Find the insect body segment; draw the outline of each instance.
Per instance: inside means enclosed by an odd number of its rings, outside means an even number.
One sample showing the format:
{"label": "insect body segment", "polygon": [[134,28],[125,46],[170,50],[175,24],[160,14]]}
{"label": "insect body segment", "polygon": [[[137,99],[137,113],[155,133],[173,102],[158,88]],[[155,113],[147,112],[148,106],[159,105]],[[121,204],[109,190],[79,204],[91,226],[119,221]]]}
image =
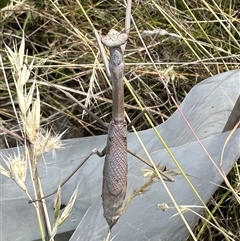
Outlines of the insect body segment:
{"label": "insect body segment", "polygon": [[127,170],[128,169],[127,162],[127,126],[125,120],[123,123],[116,125],[112,120],[109,127],[109,134],[104,167],[106,178],[106,182],[109,193],[115,196],[119,195],[126,186]]}

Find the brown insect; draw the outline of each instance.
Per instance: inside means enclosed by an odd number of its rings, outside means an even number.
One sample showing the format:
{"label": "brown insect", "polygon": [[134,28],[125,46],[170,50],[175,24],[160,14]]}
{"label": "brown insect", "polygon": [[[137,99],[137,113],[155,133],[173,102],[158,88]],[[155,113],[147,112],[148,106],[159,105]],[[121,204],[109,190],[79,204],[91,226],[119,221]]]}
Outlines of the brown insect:
{"label": "brown insect", "polygon": [[[107,144],[103,151],[101,152],[94,148],[91,153],[83,160],[75,170],[60,186],[61,187],[68,181],[85,162],[89,159],[92,154],[96,154],[101,157],[105,156],[105,161],[103,171],[103,178],[102,195],[104,215],[110,230],[116,223],[123,213],[123,204],[125,199],[127,186],[127,174],[128,170],[127,157],[127,151],[151,167],[153,166],[133,152],[127,149],[127,128],[133,125],[131,122],[128,126],[125,119],[124,106],[124,85],[123,81],[124,73],[124,64],[123,53],[128,36],[127,33],[120,33],[112,29],[101,41],[97,31],[94,32],[97,40],[102,57],[105,66],[106,72],[112,83],[112,119],[108,127]],[[67,95],[66,96],[70,98],[77,103],[95,119],[104,126],[107,126],[101,119],[97,117],[88,109],[78,101],[70,94],[59,88],[58,89]],[[110,57],[108,62],[105,50],[102,44],[109,48],[110,52]],[[170,181],[173,181],[173,178],[169,177],[160,170],[158,171]],[[44,197],[45,198],[55,193],[56,191]],[[138,116],[140,117],[145,112],[143,112]]]}
{"label": "brown insect", "polygon": [[[126,33],[120,33],[113,29],[102,39],[102,43],[107,47],[109,47],[110,52],[109,67],[109,73],[112,84],[112,120],[109,125],[107,145],[106,146],[101,154],[102,156],[105,155],[105,160],[103,172],[103,184],[102,193],[104,216],[109,225],[110,230],[114,226],[119,218],[123,213],[123,205],[126,194],[127,184],[127,173],[128,169],[127,158],[127,151],[148,165],[152,167],[150,164],[131,151],[127,149],[127,129],[128,127],[125,119],[124,106],[124,85],[123,81],[124,73],[124,63],[122,46],[126,43],[128,37]],[[163,174],[168,180],[173,181],[173,179]],[[105,51],[100,54],[104,55]],[[100,50],[103,49],[100,45]],[[132,122],[128,125],[131,126]],[[107,68],[106,64],[104,68]]]}

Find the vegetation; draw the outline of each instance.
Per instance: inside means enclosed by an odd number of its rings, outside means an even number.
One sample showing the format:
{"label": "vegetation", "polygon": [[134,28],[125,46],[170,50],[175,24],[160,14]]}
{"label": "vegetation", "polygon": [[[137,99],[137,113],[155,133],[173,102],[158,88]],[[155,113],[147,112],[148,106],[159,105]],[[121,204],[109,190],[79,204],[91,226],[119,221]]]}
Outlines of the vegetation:
{"label": "vegetation", "polygon": [[[19,99],[19,92],[16,88],[13,76],[14,64],[7,56],[6,44],[10,49],[19,48],[24,32],[28,59],[34,61],[34,67],[27,84],[22,84],[23,90],[30,94],[34,80],[38,83],[32,98],[37,103],[41,99],[41,122],[38,126],[38,131],[42,128],[48,130],[52,129],[54,133],[64,133],[64,138],[69,138],[107,133],[96,122],[72,101],[51,85],[55,84],[64,88],[104,121],[109,122],[111,118],[111,88],[102,66],[97,45],[91,24],[104,35],[112,28],[124,31],[125,6],[122,0],[67,0],[59,1],[43,0],[39,1],[31,0],[8,0],[8,4],[0,10],[1,43],[1,53],[8,82],[7,86],[1,71],[0,86],[0,116],[4,126],[9,130],[20,131],[16,117],[16,113],[9,99],[9,93],[7,89],[10,88],[13,100]],[[240,58],[240,19],[239,4],[237,0],[229,1],[222,0],[210,1],[174,1],[170,0],[154,1],[144,1],[138,0],[133,3],[132,13],[136,27],[132,26],[127,47],[125,53],[125,73],[140,103],[145,107],[151,107],[151,113],[156,125],[165,121],[173,114],[176,108],[171,102],[167,93],[148,57],[139,37],[137,30],[139,30],[158,69],[161,73],[177,103],[181,103],[186,95],[193,86],[210,76],[230,70],[239,68]],[[228,227],[229,233],[235,240],[240,240],[240,213],[239,204],[232,193],[223,188],[219,188],[208,205],[221,227]],[[201,219],[195,229],[195,233],[198,240],[227,240],[219,231]],[[126,110],[130,119],[134,118],[141,110],[130,92],[126,86],[125,95]],[[237,163],[229,175],[229,180],[237,195],[240,191],[240,184],[239,164]],[[14,146],[19,142],[12,138],[7,137],[0,140],[2,148]],[[142,119],[136,123],[136,129],[141,130],[149,128],[150,124]],[[20,102],[14,106],[22,111]],[[34,142],[26,132],[30,143]],[[27,67],[31,63],[25,63]]]}

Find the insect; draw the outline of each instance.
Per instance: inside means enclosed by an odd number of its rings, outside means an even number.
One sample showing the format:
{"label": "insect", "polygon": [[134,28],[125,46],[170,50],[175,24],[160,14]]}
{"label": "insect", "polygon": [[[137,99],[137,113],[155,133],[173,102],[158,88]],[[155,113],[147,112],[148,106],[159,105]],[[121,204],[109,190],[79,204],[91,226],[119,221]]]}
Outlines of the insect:
{"label": "insect", "polygon": [[[104,216],[109,226],[109,231],[114,226],[123,213],[123,204],[125,199],[127,187],[127,175],[128,171],[127,156],[127,151],[151,167],[152,165],[131,151],[127,149],[127,128],[133,125],[133,123],[127,124],[124,111],[124,85],[123,81],[124,75],[124,61],[123,54],[128,35],[127,33],[119,33],[118,31],[111,29],[107,35],[101,40],[96,30],[94,33],[96,37],[103,61],[105,66],[106,72],[112,83],[112,120],[108,126],[107,145],[101,152],[94,148],[91,153],[83,160],[75,170],[60,186],[61,187],[68,181],[85,162],[89,159],[91,155],[96,154],[101,157],[105,156],[105,159],[103,171],[103,176],[102,195]],[[61,91],[68,97],[77,103],[95,119],[104,126],[107,126],[101,119],[97,117],[88,109],[71,95],[63,90],[58,88]],[[109,48],[110,52],[109,62],[107,59],[105,50],[103,46],[104,45]],[[158,171],[170,181],[173,181],[173,179],[164,174],[161,170]],[[56,191],[44,197],[45,198],[55,193]],[[126,10],[129,11],[129,4]]]}
{"label": "insect", "polygon": [[[109,68],[109,73],[112,84],[112,95],[113,99],[112,110],[112,120],[109,125],[108,131],[107,144],[100,156],[105,155],[105,159],[103,173],[103,182],[102,193],[104,216],[109,225],[110,230],[114,226],[123,212],[123,205],[126,194],[127,184],[127,172],[128,168],[127,161],[127,152],[133,154],[133,152],[127,149],[127,129],[128,127],[125,119],[124,106],[124,85],[123,81],[124,73],[123,48],[122,47],[126,42],[128,37],[126,33],[120,33],[113,29],[111,29],[107,35],[102,38],[102,43],[110,49]],[[147,165],[152,166],[142,159],[137,156],[140,160],[144,161]],[[173,179],[165,175],[171,182]],[[106,53],[105,52],[101,52],[102,56]],[[99,49],[103,49],[101,45]],[[129,124],[131,127],[132,123]]]}
{"label": "insect", "polygon": [[128,36],[124,33],[120,34],[116,31],[112,29],[107,36],[102,39],[103,44],[110,48],[109,70],[111,75],[113,103],[112,111],[112,120],[109,125],[107,145],[105,150],[105,160],[103,172],[103,182],[102,193],[104,216],[109,225],[110,230],[117,221],[121,215],[122,207],[126,194],[127,182],[127,171],[128,167],[127,162],[127,125],[124,112],[124,89],[123,82],[124,68],[123,55],[121,45],[125,44]]}

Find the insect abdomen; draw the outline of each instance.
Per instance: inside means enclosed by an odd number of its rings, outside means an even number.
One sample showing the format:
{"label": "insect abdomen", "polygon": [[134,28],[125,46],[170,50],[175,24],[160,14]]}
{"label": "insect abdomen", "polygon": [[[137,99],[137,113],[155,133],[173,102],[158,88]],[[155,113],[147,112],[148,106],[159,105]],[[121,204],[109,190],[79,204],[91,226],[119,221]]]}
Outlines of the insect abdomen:
{"label": "insect abdomen", "polygon": [[106,183],[109,193],[115,196],[119,195],[122,192],[126,185],[127,173],[128,169],[127,160],[127,128],[124,119],[124,123],[116,124],[112,121],[109,128],[109,134],[108,147],[106,153],[104,168],[104,175],[106,179]]}

